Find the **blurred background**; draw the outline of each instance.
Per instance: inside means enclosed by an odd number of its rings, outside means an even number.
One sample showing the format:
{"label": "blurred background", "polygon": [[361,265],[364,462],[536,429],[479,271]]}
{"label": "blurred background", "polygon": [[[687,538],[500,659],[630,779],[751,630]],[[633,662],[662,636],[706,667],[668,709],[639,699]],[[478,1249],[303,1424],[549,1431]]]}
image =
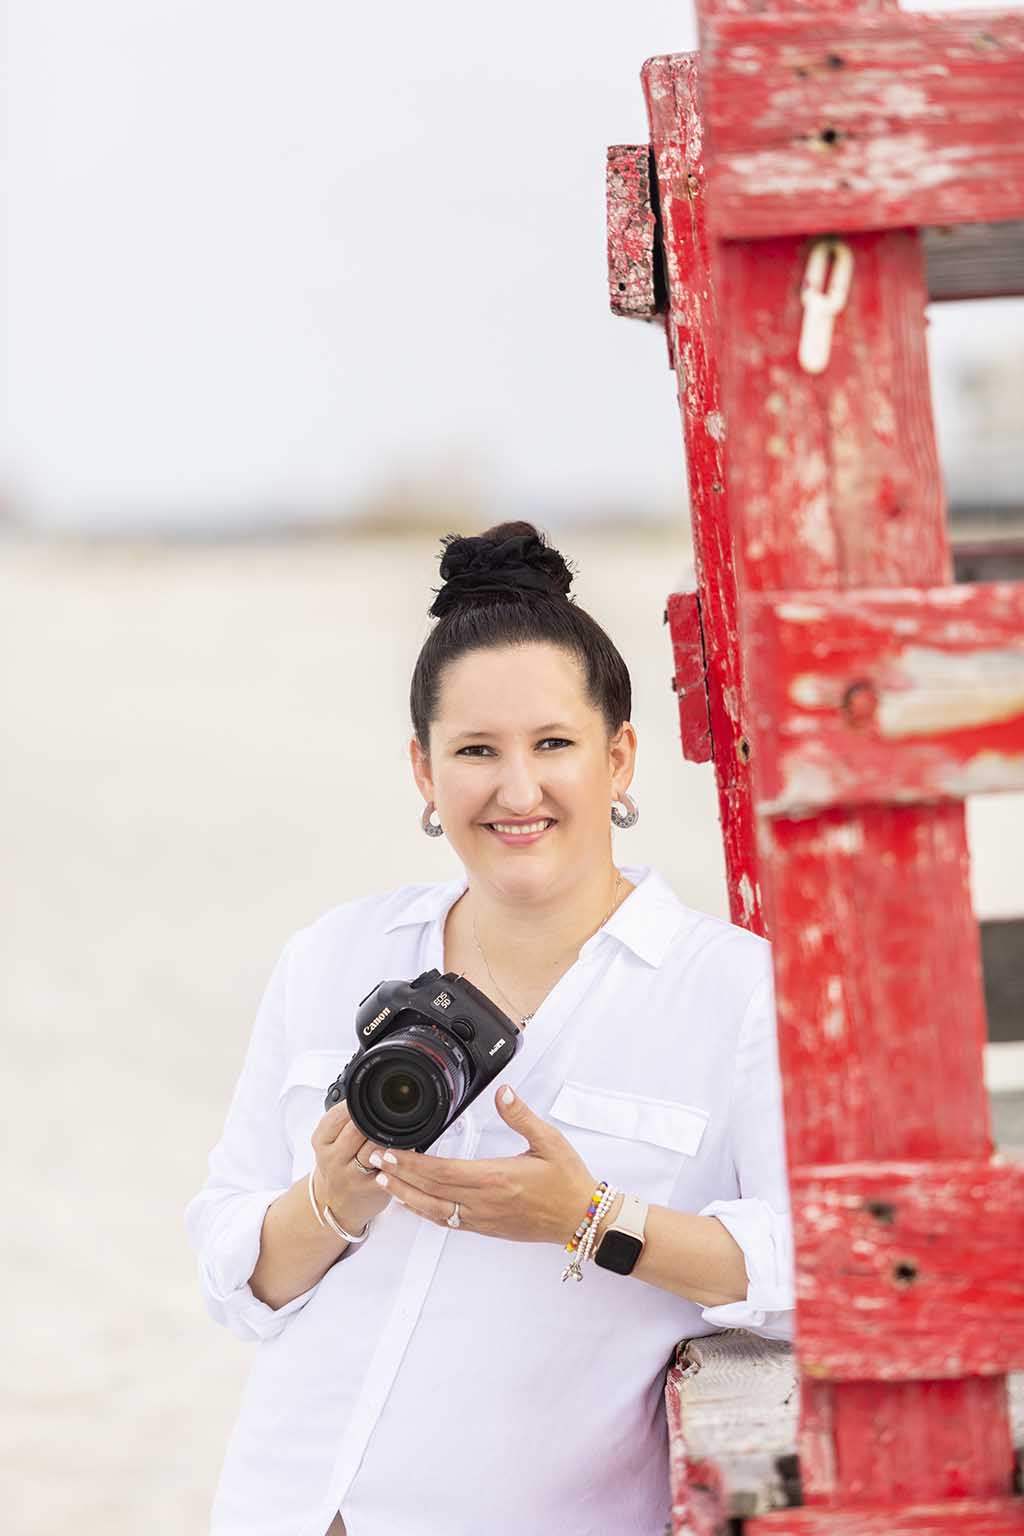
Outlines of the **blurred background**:
{"label": "blurred background", "polygon": [[[638,73],[645,56],[694,47],[693,16],[679,0],[547,4],[348,7],[307,0],[286,7],[174,0],[3,0],[0,639],[3,711],[4,1013],[8,1366],[1,1446],[5,1527],[24,1536],[201,1532],[250,1354],[205,1318],[180,1221],[220,1127],[260,993],[287,935],[336,902],[406,881],[446,879],[458,872],[445,842],[424,839],[407,756],[407,678],[428,624],[439,537],[516,515],[534,519],[578,566],[577,595],[617,640],[634,674],[640,825],[617,836],[619,858],[657,864],[689,905],[727,916],[712,768],[682,761],[664,599],[691,576],[680,424],[660,330],[612,319],[606,302],[604,146],[648,137]],[[1024,304],[1006,300],[933,307],[930,338],[935,400],[961,580],[1024,572]],[[1024,1143],[1024,804],[1010,795],[969,804],[974,899],[983,926],[992,1038],[987,1065],[1002,1140]]]}

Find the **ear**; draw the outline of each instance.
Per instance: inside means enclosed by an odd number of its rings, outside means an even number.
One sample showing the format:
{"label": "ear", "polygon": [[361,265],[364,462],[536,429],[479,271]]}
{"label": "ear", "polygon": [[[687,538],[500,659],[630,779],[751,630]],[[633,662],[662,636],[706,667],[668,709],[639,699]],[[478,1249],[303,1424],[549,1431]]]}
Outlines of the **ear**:
{"label": "ear", "polygon": [[613,790],[617,796],[627,791],[633,777],[637,747],[637,736],[633,725],[628,721],[623,723],[609,745],[609,765]]}
{"label": "ear", "polygon": [[414,732],[409,745],[409,753],[413,774],[416,783],[427,804],[435,799],[429,758],[423,750]]}

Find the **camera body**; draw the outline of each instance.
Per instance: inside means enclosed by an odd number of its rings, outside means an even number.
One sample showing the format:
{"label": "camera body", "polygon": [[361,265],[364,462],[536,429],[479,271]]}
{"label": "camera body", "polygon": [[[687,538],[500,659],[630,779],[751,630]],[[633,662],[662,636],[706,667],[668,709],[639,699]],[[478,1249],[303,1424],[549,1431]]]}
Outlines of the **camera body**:
{"label": "camera body", "polygon": [[326,1094],[325,1110],[346,1099],[352,1120],[365,1136],[381,1145],[425,1151],[509,1063],[521,1045],[522,1030],[477,988],[460,976],[431,969],[411,981],[383,980],[360,1002],[355,1019],[359,1048]]}

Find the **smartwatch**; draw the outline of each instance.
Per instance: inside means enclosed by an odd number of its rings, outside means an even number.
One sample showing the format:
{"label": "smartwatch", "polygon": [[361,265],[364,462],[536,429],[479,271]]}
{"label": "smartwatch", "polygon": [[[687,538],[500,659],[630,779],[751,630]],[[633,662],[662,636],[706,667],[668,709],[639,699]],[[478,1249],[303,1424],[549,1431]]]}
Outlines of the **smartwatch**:
{"label": "smartwatch", "polygon": [[603,1233],[593,1255],[595,1265],[626,1276],[632,1272],[644,1247],[644,1235],[648,1204],[634,1195],[625,1195],[617,1218]]}

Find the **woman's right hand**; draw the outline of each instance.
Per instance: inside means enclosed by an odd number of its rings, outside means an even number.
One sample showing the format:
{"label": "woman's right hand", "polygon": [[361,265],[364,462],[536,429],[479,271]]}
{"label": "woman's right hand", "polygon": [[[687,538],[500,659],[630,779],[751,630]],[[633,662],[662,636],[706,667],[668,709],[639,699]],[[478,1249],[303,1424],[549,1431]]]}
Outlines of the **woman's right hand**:
{"label": "woman's right hand", "polygon": [[318,1123],[311,1137],[316,1163],[314,1180],[315,1194],[320,1206],[327,1204],[338,1223],[347,1230],[358,1232],[387,1206],[392,1197],[356,1165],[355,1157],[368,1168],[371,1152],[383,1153],[386,1149],[367,1139],[352,1121],[345,1100],[327,1110]]}

